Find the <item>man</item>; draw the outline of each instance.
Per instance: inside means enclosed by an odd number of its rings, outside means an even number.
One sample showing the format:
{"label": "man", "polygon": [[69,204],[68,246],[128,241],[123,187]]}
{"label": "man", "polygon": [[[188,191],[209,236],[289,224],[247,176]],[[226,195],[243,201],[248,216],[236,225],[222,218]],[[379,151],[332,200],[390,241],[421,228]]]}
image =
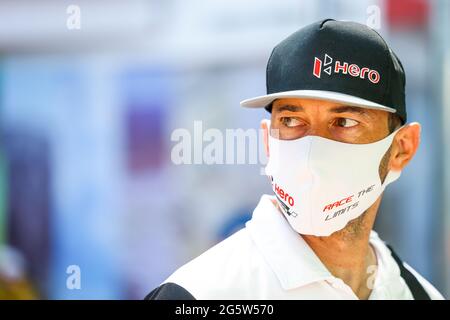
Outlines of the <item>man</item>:
{"label": "man", "polygon": [[419,145],[421,126],[417,123],[406,124],[405,94],[405,76],[401,62],[377,32],[361,24],[327,19],[302,28],[278,44],[272,52],[267,65],[267,95],[246,100],[240,103],[246,107],[265,107],[271,114],[271,120],[262,122],[268,159],[266,170],[272,184],[274,196],[264,195],[244,228],[179,269],[162,284],[148,295],[146,299],[442,299],[441,293],[409,266],[403,263],[372,229],[385,187],[400,177],[400,173],[413,157]]}

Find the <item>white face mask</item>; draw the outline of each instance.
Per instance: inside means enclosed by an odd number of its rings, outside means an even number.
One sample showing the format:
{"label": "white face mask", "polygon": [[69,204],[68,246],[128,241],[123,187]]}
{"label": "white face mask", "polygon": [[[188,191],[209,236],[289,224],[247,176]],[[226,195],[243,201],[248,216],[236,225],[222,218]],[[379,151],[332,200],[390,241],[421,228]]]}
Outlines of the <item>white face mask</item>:
{"label": "white face mask", "polygon": [[364,144],[352,144],[339,142],[317,136],[308,136],[293,140],[279,140],[269,135],[269,148],[270,156],[266,169],[266,174],[272,178],[272,187],[282,211],[293,228],[300,234],[320,236],[328,236],[334,232],[343,229],[349,221],[358,217],[376,201],[388,184],[399,178],[401,171],[389,171],[382,185],[379,174],[380,162],[390,146],[398,129],[387,137],[374,143]]}

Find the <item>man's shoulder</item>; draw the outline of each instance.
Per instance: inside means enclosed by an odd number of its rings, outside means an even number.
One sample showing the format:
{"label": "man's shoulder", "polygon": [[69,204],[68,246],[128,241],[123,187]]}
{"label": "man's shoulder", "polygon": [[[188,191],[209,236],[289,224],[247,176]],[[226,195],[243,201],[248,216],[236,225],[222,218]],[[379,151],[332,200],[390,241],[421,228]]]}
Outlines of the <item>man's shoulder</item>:
{"label": "man's shoulder", "polygon": [[149,293],[143,300],[195,300],[191,293],[184,288],[179,285],[174,283],[169,282],[161,285],[156,288]]}
{"label": "man's shoulder", "polygon": [[244,282],[252,281],[250,276],[256,269],[261,268],[262,258],[257,250],[246,228],[243,228],[179,268],[170,276],[156,289],[147,297],[152,295],[154,299],[159,299],[158,295],[168,300],[171,295],[176,300],[178,296],[187,297],[191,296],[198,299],[208,298],[213,299],[235,294],[242,290],[234,290]]}
{"label": "man's shoulder", "polygon": [[[427,280],[417,271],[406,262],[402,260],[403,265],[417,280],[432,300],[440,300],[445,299],[434,286]],[[389,264],[394,264],[399,267],[395,267],[400,274],[400,267],[394,257],[396,253],[392,251],[394,249],[392,247],[387,245],[379,236],[375,231],[371,231],[370,240],[372,244],[375,244],[378,250],[381,251],[384,256],[389,258]],[[399,259],[401,257],[396,257]]]}
{"label": "man's shoulder", "polygon": [[409,270],[412,273],[422,286],[429,296],[431,300],[443,300],[445,299],[442,295],[432,284],[416,271],[416,270],[406,263],[404,263],[405,268]]}
{"label": "man's shoulder", "polygon": [[253,242],[245,227],[210,248],[178,269],[171,277],[180,274],[188,272],[189,273],[198,270],[207,269],[211,272],[212,267],[216,267],[223,266],[224,263],[229,264],[241,264],[242,259],[245,259],[254,248]]}

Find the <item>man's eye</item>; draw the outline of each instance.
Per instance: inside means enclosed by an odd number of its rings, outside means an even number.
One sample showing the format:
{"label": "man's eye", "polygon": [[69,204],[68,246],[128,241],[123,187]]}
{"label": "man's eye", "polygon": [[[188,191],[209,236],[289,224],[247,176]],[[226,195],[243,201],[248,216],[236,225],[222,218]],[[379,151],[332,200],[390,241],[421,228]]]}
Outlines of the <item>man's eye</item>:
{"label": "man's eye", "polygon": [[347,118],[338,118],[336,121],[336,125],[340,127],[345,127],[347,128],[355,126],[358,124],[359,124],[359,122],[355,120]]}
{"label": "man's eye", "polygon": [[282,117],[280,120],[283,125],[287,127],[293,127],[298,126],[302,123],[297,119],[292,117]]}

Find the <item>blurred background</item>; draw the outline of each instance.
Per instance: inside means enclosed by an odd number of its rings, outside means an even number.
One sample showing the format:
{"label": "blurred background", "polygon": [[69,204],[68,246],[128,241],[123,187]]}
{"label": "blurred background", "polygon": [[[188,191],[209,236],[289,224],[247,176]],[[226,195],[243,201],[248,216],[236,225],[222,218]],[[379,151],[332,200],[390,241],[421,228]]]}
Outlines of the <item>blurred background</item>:
{"label": "blurred background", "polygon": [[180,266],[244,225],[262,194],[271,192],[267,178],[260,174],[261,165],[175,165],[171,160],[171,134],[177,127],[193,131],[194,121],[201,120],[204,128],[258,128],[260,119],[266,117],[265,110],[247,110],[239,107],[240,100],[265,93],[265,66],[273,46],[298,28],[325,17],[369,23],[380,32],[403,62],[407,77],[407,104],[409,120],[421,122],[423,130],[420,150],[400,180],[387,189],[375,228],[382,238],[394,246],[401,257],[428,279],[448,298],[450,294],[450,55],[450,0],[310,0],[217,0],[213,1],[149,0],[1,1],[0,5],[0,298],[89,299],[141,299]]}

